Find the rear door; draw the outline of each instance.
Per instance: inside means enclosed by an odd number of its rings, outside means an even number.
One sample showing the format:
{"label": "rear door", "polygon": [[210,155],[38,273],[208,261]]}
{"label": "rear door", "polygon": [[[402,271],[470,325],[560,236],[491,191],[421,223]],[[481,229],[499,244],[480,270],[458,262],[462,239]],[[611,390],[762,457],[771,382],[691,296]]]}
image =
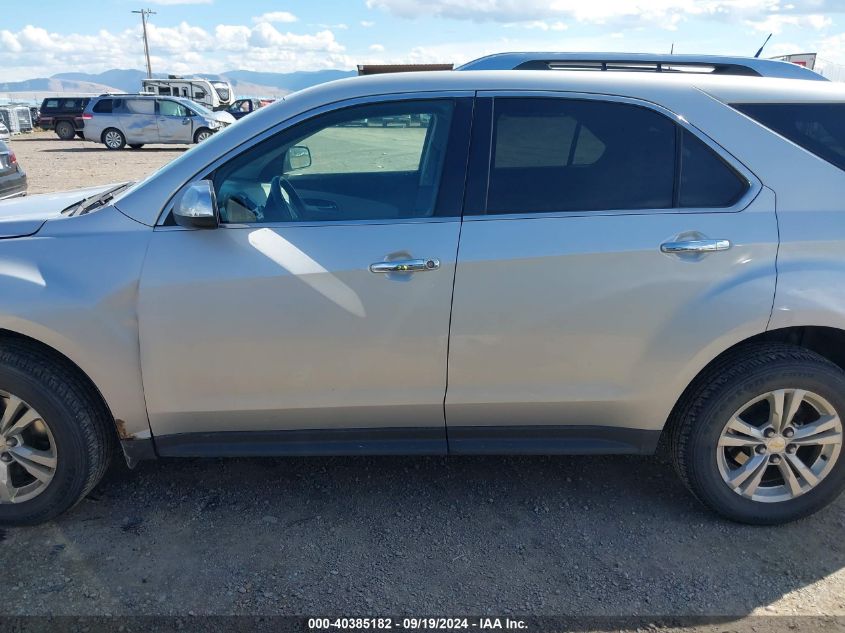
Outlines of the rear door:
{"label": "rear door", "polygon": [[156,108],[155,99],[149,98],[124,98],[122,102],[119,117],[121,128],[129,144],[159,143],[159,135],[156,117]]}
{"label": "rear door", "polygon": [[678,118],[643,102],[591,95],[503,94],[478,99],[467,199],[454,292],[446,408],[450,447],[453,452],[647,452],[653,449],[671,407],[691,377],[689,368],[701,365],[734,342],[765,330],[774,295],[777,236],[773,194],[704,136]]}

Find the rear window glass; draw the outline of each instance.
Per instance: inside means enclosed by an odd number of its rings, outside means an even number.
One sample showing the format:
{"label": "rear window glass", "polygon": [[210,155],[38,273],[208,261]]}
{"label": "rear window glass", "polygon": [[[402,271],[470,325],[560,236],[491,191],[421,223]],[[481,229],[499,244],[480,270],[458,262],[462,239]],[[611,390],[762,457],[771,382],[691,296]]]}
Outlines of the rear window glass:
{"label": "rear window glass", "polygon": [[128,99],[124,101],[124,105],[126,112],[133,114],[147,114],[151,115],[155,114],[155,101],[152,99]]}
{"label": "rear window glass", "polygon": [[521,98],[500,98],[495,101],[493,149],[488,191],[487,214],[628,209],[659,209],[673,207],[676,140],[675,125],[666,117],[641,107],[620,103],[567,99]]}
{"label": "rear window glass", "polygon": [[733,104],[734,108],[821,158],[831,163],[841,169],[845,170],[845,103],[806,103],[768,104]]}
{"label": "rear window glass", "polygon": [[113,109],[113,99],[102,99],[95,104],[93,108],[93,112],[98,113],[112,113]]}
{"label": "rear window glass", "polygon": [[44,105],[42,109],[53,109],[58,108],[58,100],[47,100]]}
{"label": "rear window glass", "polygon": [[742,178],[702,141],[688,131],[684,129],[682,149],[680,160],[680,179],[679,206],[683,208],[708,208],[733,206],[742,196],[748,188],[748,182]]}

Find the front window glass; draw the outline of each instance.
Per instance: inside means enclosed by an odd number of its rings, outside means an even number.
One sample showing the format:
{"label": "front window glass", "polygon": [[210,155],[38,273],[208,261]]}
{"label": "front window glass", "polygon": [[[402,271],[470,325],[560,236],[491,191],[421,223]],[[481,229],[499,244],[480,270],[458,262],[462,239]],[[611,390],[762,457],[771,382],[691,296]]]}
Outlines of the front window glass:
{"label": "front window glass", "polygon": [[451,100],[397,102],[348,108],[301,123],[255,146],[218,170],[214,180],[222,221],[233,223],[402,219],[433,216],[435,208],[454,106]]}
{"label": "front window glass", "polygon": [[184,118],[184,117],[188,116],[188,111],[185,106],[176,102],[168,100],[161,100],[159,103],[159,113],[161,116],[180,117]]}

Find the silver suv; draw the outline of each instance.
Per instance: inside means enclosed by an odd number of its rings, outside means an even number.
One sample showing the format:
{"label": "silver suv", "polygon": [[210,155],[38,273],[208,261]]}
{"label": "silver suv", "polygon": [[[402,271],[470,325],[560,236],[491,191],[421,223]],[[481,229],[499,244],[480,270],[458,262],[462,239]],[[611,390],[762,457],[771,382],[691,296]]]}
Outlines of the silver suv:
{"label": "silver suv", "polygon": [[[5,203],[0,224],[0,522],[43,522],[72,506],[97,484],[117,442],[129,464],[159,456],[386,454],[651,454],[664,443],[684,483],[704,504],[732,520],[773,525],[806,516],[831,502],[845,486],[842,419],[845,407],[845,85],[763,77],[758,73],[657,69],[661,72],[516,70],[395,74],[343,80],[295,93],[229,127],[142,182]],[[370,126],[353,123],[399,117],[409,125]]]}
{"label": "silver suv", "polygon": [[213,112],[190,100],[175,97],[161,98],[143,95],[105,95],[90,100],[82,116],[84,123],[83,131],[86,140],[104,144],[109,150],[119,150],[128,145],[135,150],[146,144],[177,144],[200,143],[236,120],[227,112]]}

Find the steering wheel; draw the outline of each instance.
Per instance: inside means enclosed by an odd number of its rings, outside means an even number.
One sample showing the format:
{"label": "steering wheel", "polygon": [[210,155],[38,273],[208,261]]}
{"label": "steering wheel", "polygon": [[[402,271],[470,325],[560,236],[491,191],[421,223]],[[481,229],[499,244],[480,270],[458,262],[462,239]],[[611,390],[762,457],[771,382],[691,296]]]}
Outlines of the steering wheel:
{"label": "steering wheel", "polygon": [[295,220],[301,220],[307,211],[307,208],[304,202],[288,179],[281,176],[278,179],[278,185],[288,196],[291,208],[291,214]]}
{"label": "steering wheel", "polygon": [[263,210],[265,220],[271,222],[282,222],[299,221],[306,210],[306,206],[289,181],[281,176],[277,176],[272,179],[267,200]]}

